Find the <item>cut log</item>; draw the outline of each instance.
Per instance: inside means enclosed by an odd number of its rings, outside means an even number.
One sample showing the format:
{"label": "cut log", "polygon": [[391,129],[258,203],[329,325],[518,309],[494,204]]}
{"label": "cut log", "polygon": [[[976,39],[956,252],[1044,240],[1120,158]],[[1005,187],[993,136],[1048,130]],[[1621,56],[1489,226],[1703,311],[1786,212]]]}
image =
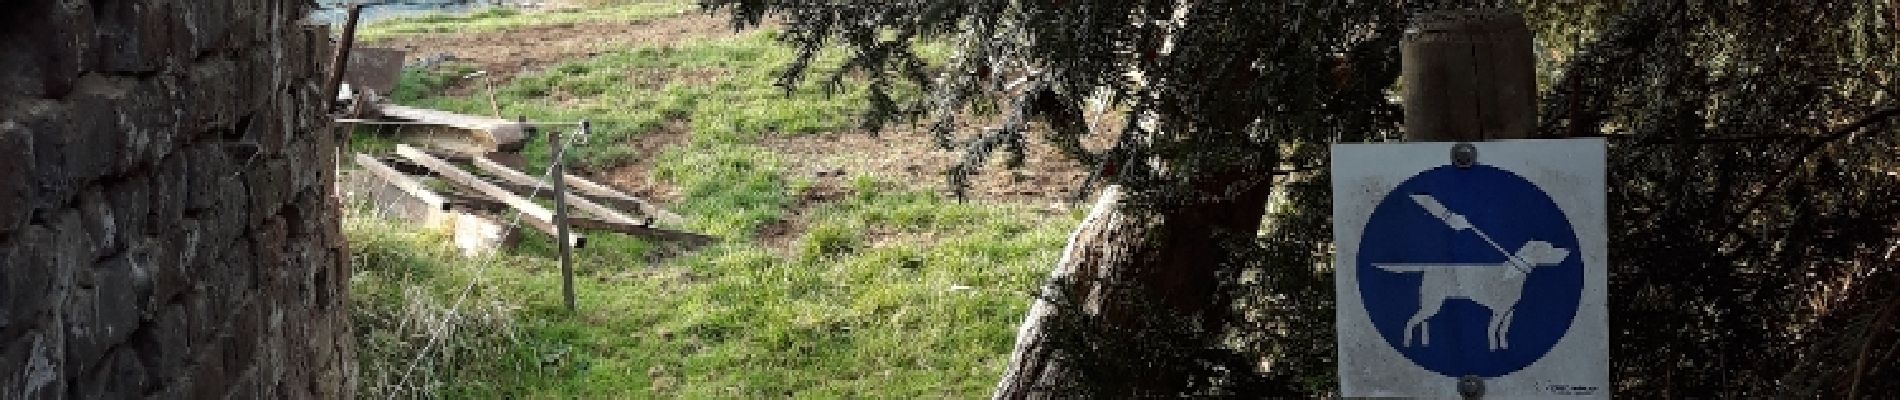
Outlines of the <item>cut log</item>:
{"label": "cut log", "polygon": [[526,126],[520,123],[504,119],[459,114],[443,111],[388,104],[378,105],[378,113],[385,117],[455,128],[467,131],[477,146],[482,147],[489,151],[518,151],[525,142],[526,136]]}
{"label": "cut log", "polygon": [[[397,144],[396,154],[429,168],[446,180],[471,189],[507,204],[519,211],[530,225],[550,234],[556,233],[554,213],[526,198],[518,196],[503,188],[482,180],[470,173],[462,170],[450,163],[407,145]],[[575,235],[570,238],[570,245],[576,248],[582,248],[585,241],[581,236]]]}

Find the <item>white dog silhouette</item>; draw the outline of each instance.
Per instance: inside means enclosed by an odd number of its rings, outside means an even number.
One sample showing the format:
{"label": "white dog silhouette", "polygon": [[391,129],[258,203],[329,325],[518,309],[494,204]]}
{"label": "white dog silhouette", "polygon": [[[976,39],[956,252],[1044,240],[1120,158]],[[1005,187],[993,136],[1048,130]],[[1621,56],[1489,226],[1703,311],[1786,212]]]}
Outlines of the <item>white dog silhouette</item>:
{"label": "white dog silhouette", "polygon": [[1393,273],[1421,273],[1424,279],[1420,287],[1420,309],[1407,321],[1403,338],[1404,346],[1411,347],[1414,328],[1419,329],[1421,336],[1420,345],[1430,346],[1427,320],[1437,314],[1445,301],[1454,298],[1467,298],[1492,310],[1486,333],[1489,350],[1508,349],[1506,338],[1516,305],[1520,301],[1527,276],[1534,268],[1557,265],[1567,258],[1570,251],[1542,241],[1529,241],[1510,260],[1496,264],[1408,264],[1374,263],[1374,267]]}

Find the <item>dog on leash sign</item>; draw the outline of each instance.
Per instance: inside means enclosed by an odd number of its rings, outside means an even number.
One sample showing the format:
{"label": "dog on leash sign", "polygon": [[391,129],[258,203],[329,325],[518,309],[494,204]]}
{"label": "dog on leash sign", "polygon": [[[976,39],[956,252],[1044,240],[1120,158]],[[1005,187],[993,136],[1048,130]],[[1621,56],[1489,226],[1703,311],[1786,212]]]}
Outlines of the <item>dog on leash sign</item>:
{"label": "dog on leash sign", "polygon": [[1455,398],[1475,392],[1491,398],[1608,398],[1607,257],[1604,142],[1599,138],[1448,143],[1336,144],[1332,152],[1339,377],[1342,396]]}

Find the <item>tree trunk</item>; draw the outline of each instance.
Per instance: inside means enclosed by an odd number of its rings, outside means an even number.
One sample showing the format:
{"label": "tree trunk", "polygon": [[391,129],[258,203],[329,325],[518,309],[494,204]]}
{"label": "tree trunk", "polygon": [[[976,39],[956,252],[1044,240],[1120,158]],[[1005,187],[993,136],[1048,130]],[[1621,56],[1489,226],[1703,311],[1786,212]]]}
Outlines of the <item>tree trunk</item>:
{"label": "tree trunk", "polygon": [[[1123,192],[1121,186],[1107,186],[1085,219],[1073,233],[1061,257],[1020,328],[1010,364],[993,396],[997,399],[1060,398],[1066,394],[1050,390],[1078,378],[1077,365],[1065,365],[1064,351],[1050,341],[1050,322],[1064,313],[1078,313],[1097,318],[1098,324],[1087,328],[1109,333],[1132,332],[1157,306],[1166,317],[1181,318],[1199,327],[1200,332],[1220,332],[1225,326],[1229,311],[1220,290],[1218,269],[1237,251],[1222,244],[1250,243],[1258,230],[1270,190],[1269,184],[1257,183],[1232,196],[1187,207],[1138,213],[1122,208]],[[1174,395],[1184,392],[1195,379],[1194,372],[1177,368],[1152,368],[1131,382],[1116,382],[1132,390],[1128,395]],[[1211,175],[1201,193],[1220,193],[1223,188],[1258,180],[1257,172],[1235,170]],[[1056,297],[1065,294],[1073,296],[1064,300]]]}

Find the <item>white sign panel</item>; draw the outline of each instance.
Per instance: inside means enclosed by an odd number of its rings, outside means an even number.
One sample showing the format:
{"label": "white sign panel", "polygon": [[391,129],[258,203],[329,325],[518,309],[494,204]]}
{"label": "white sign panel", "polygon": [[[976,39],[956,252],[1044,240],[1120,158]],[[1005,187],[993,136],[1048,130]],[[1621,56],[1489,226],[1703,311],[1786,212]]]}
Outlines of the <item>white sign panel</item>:
{"label": "white sign panel", "polygon": [[1476,151],[1472,163],[1454,163],[1454,143],[1337,144],[1332,149],[1337,319],[1341,395],[1460,398],[1459,381],[1476,379],[1486,398],[1609,398],[1606,303],[1607,258],[1604,141],[1597,139],[1485,141],[1462,146]]}

